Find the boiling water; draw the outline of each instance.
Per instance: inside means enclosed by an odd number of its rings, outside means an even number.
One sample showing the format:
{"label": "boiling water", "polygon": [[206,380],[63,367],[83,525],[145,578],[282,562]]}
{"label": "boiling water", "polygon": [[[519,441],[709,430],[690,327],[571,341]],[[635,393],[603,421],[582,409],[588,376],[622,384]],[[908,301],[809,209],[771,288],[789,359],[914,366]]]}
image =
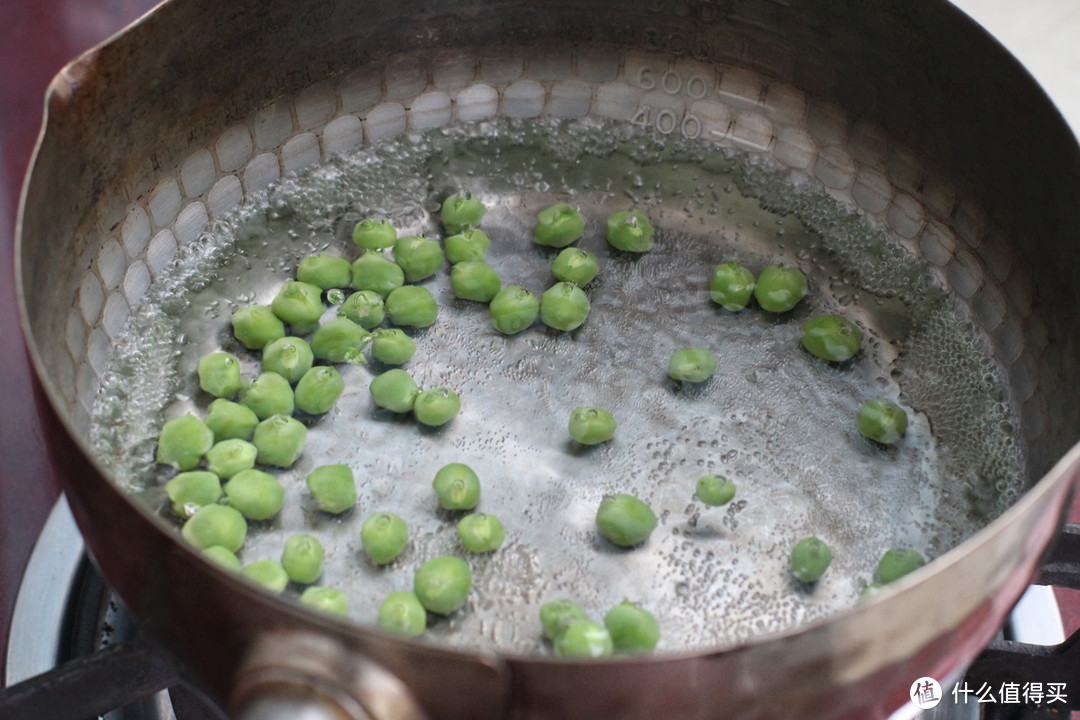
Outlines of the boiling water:
{"label": "boiling water", "polygon": [[[199,391],[194,368],[202,354],[223,348],[240,356],[248,376],[259,372],[258,358],[232,338],[229,319],[234,307],[269,302],[303,256],[322,251],[354,259],[351,228],[360,218],[388,217],[400,233],[441,237],[437,209],[451,192],[470,192],[488,207],[482,226],[493,241],[487,258],[506,284],[521,284],[538,294],[553,283],[548,266],[555,252],[531,241],[536,212],[559,200],[575,204],[588,220],[580,245],[601,257],[601,275],[586,288],[593,307],[585,326],[568,334],[537,326],[508,338],[491,329],[485,305],[454,299],[445,270],[424,282],[441,304],[436,325],[412,332],[418,352],[406,367],[422,387],[451,386],[462,396],[462,411],[449,425],[434,430],[374,407],[366,387],[381,366],[343,366],[346,391],[329,413],[311,422],[305,451],[294,467],[278,474],[287,492],[285,509],[273,520],[253,524],[241,560],[278,558],[287,535],[309,531],[328,548],[323,584],[347,590],[354,619],[373,624],[382,597],[410,587],[416,566],[437,554],[461,554],[453,514],[438,510],[430,481],[449,462],[466,462],[478,472],[484,489],[479,510],[496,514],[507,528],[507,542],[494,554],[468,557],[475,581],[467,608],[431,623],[425,638],[460,646],[520,652],[545,651],[537,609],[558,596],[577,600],[595,620],[624,598],[642,604],[659,618],[663,650],[724,645],[827,616],[855,604],[884,549],[908,545],[933,558],[973,533],[1013,501],[1022,487],[1022,463],[1002,375],[963,308],[935,283],[926,267],[875,228],[812,187],[798,187],[747,158],[689,144],[666,143],[627,125],[503,121],[411,137],[342,157],[282,183],[188,248],[130,322],[102,390],[95,426],[96,452],[121,484],[167,517],[163,484],[171,474],[153,462],[156,435],[164,419],[186,412],[202,415],[211,399]],[[773,261],[797,265],[808,275],[811,293],[793,312],[774,316],[754,307],[731,314],[709,301],[708,284],[714,265],[734,259],[756,271]],[[642,547],[620,550],[597,536],[593,518],[602,496],[625,491],[646,500],[661,520]],[[800,326],[809,316],[840,313],[862,326],[865,346],[853,361],[839,366],[821,362],[800,349]],[[319,513],[306,493],[304,476],[324,463],[348,463],[358,478],[359,504],[342,518]],[[411,542],[404,555],[383,569],[366,560],[358,534],[363,519],[379,509],[398,513],[410,526]],[[878,395],[896,399],[910,411],[908,435],[894,447],[877,446],[858,435],[853,420],[861,401]],[[606,215],[633,205],[646,209],[658,230],[653,250],[639,257],[608,250],[602,234]],[[607,407],[620,423],[614,441],[590,448],[577,447],[566,434],[570,410],[583,404]],[[794,581],[786,570],[791,546],[811,534],[830,544],[835,558],[825,577],[810,587]],[[702,386],[675,383],[665,373],[673,350],[704,345],[718,357],[719,372]],[[723,508],[707,508],[693,496],[696,479],[707,473],[725,474],[739,486],[735,501]]]}

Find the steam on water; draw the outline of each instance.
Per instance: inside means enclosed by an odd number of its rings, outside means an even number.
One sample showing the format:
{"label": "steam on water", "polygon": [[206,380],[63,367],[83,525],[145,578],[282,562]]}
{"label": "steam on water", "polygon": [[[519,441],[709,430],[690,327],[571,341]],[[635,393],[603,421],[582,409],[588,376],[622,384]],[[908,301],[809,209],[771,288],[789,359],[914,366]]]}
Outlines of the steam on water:
{"label": "steam on water", "polygon": [[[275,520],[254,524],[241,556],[245,562],[279,555],[289,533],[315,533],[329,551],[322,584],[345,588],[356,620],[371,624],[386,593],[411,587],[414,568],[435,554],[460,554],[453,516],[437,510],[430,480],[443,464],[463,461],[477,470],[484,488],[479,510],[499,515],[507,529],[507,543],[495,554],[469,557],[476,579],[468,607],[430,627],[426,637],[461,646],[524,652],[543,649],[537,608],[557,596],[575,599],[595,618],[625,598],[642,604],[658,615],[664,650],[722,645],[823,617],[853,605],[885,548],[908,545],[933,558],[973,533],[1013,501],[1022,488],[1022,462],[1002,374],[964,310],[918,261],[879,230],[812,187],[800,186],[748,158],[651,137],[623,124],[504,121],[406,138],[339,158],[277,186],[183,251],[169,277],[155,285],[118,344],[96,413],[94,448],[120,484],[167,516],[163,485],[171,473],[153,463],[156,433],[165,419],[188,411],[203,415],[210,399],[199,391],[194,369],[201,355],[221,348],[239,355],[249,377],[259,372],[258,358],[232,338],[229,319],[236,306],[268,302],[304,255],[324,251],[354,259],[351,228],[371,215],[389,218],[400,233],[441,237],[437,211],[447,194],[469,191],[489,208],[482,227],[493,241],[487,258],[507,284],[521,284],[538,294],[554,282],[548,267],[555,252],[531,241],[536,212],[560,200],[576,205],[588,220],[581,246],[601,257],[601,276],[587,287],[593,310],[583,328],[566,335],[538,326],[508,338],[490,328],[485,306],[452,298],[446,269],[424,283],[441,303],[438,323],[414,334],[418,354],[406,367],[422,387],[451,386],[462,398],[462,413],[449,425],[434,431],[373,408],[366,388],[379,367],[344,366],[347,390],[330,413],[312,422],[303,456],[279,477],[287,490],[286,507]],[[733,314],[710,302],[707,283],[716,264],[736,259],[756,271],[773,261],[797,265],[808,275],[811,293],[796,311],[777,317],[755,307]],[[601,497],[627,491],[650,503],[661,523],[645,546],[625,552],[597,537],[592,520]],[[822,363],[800,349],[801,322],[824,311],[857,321],[866,337],[861,355],[844,367]],[[359,506],[341,519],[318,513],[307,496],[304,478],[315,466],[348,462],[359,480]],[[358,532],[363,519],[379,509],[399,513],[410,526],[410,549],[387,569],[375,568],[363,554]],[[861,401],[874,395],[898,399],[910,412],[909,434],[896,447],[877,447],[857,434],[852,420]],[[633,205],[645,209],[658,230],[655,248],[639,258],[608,250],[602,235],[606,215]],[[816,587],[801,587],[786,571],[790,547],[809,534],[830,544],[836,559]],[[613,442],[587,449],[573,445],[565,427],[572,408],[605,406],[620,423]],[[666,378],[667,359],[676,348],[712,349],[720,363],[716,376],[701,387],[681,386]],[[724,508],[706,508],[692,495],[698,476],[724,473],[738,485],[736,500]]]}

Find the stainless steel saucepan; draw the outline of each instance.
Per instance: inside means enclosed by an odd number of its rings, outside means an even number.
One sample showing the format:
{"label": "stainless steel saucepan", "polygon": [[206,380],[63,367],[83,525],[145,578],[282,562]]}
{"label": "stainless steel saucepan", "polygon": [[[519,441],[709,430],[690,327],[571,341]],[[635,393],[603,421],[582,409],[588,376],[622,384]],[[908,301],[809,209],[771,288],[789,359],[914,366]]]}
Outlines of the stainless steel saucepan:
{"label": "stainless steel saucepan", "polygon": [[[1060,116],[1020,65],[948,3],[737,0],[506,2],[474,0],[169,2],[62,70],[49,90],[45,125],[25,187],[18,228],[17,279],[27,341],[71,506],[97,565],[134,614],[212,696],[240,718],[283,717],[301,708],[340,718],[883,718],[902,703],[917,677],[953,678],[987,643],[1034,574],[1078,479],[1080,297],[1074,275],[1080,229],[1080,149]],[[505,283],[544,291],[553,254],[531,241],[537,212],[558,201],[576,205],[587,219],[581,245],[602,258],[585,326],[568,334],[537,326],[509,338],[492,330],[483,305],[454,299],[445,269],[423,281],[440,303],[437,323],[412,333],[419,351],[407,367],[423,387],[453,386],[463,398],[461,415],[435,431],[373,407],[366,388],[380,365],[341,366],[347,390],[327,415],[307,418],[308,441],[296,466],[279,472],[287,503],[277,518],[253,524],[241,559],[277,558],[288,534],[314,533],[329,551],[322,583],[346,589],[352,609],[342,620],[303,608],[293,586],[279,597],[209,563],[182,540],[161,489],[171,472],[153,461],[156,436],[167,417],[207,411],[194,371],[200,357],[219,348],[237,353],[250,376],[259,362],[232,337],[228,318],[238,305],[268,302],[305,255],[323,251],[353,260],[352,225],[368,216],[388,217],[401,232],[441,237],[439,204],[456,191],[483,200],[490,261]],[[389,591],[410,588],[415,567],[436,554],[459,554],[452,514],[436,510],[430,479],[442,464],[470,463],[484,482],[481,509],[503,519],[509,540],[496,554],[469,557],[475,583],[468,604],[411,641],[375,629],[375,609]],[[594,617],[627,598],[656,614],[663,636],[654,654],[585,661],[556,658],[541,636],[537,608],[554,597],[576,598]],[[756,271],[774,262],[800,267],[810,280],[808,297],[790,314],[723,310],[708,299],[711,269],[734,258]],[[618,549],[596,534],[593,515],[602,496],[631,491],[656,509],[660,526],[640,548]],[[864,347],[851,363],[825,364],[799,348],[801,322],[819,313],[844,314],[864,331]],[[406,516],[413,536],[407,553],[385,569],[368,562],[358,541],[361,520],[382,508]],[[303,477],[326,462],[349,463],[358,477],[359,507],[339,518],[317,511]],[[900,401],[912,420],[903,441],[886,448],[855,431],[854,410],[874,395]],[[607,215],[641,207],[657,228],[655,248],[639,257],[610,250],[603,239]],[[613,442],[585,449],[565,437],[569,410],[594,404],[612,409],[620,423]],[[829,541],[835,561],[817,584],[797,583],[786,569],[791,546],[809,534]],[[666,360],[679,347],[708,347],[720,359],[716,376],[698,387],[666,378]],[[933,561],[863,600],[880,554],[891,546],[914,547]],[[694,480],[709,472],[734,477],[740,490],[729,507],[707,508],[693,494]]]}

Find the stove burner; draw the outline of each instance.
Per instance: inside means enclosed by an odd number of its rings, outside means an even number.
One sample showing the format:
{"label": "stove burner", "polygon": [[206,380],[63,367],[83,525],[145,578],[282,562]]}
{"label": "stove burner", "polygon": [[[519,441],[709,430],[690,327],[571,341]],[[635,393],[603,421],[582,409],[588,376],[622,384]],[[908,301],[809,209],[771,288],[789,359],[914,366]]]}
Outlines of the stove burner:
{"label": "stove burner", "polygon": [[[6,690],[0,690],[0,718],[49,718],[53,720],[79,720],[96,716],[103,720],[226,720],[224,713],[187,684],[169,656],[146,643],[121,605],[85,556],[81,537],[63,497],[54,508],[34,550],[16,602],[6,666]],[[1018,604],[999,636],[958,681],[974,689],[985,683],[995,688],[1028,680],[1046,685],[1080,679],[1080,632],[1065,642],[1057,605],[1050,587],[1033,586]],[[952,703],[953,678],[942,680],[944,701],[934,709],[922,712],[909,703],[888,720],[1046,720],[1063,717],[1067,709],[1080,709],[1080,686],[1073,686],[1065,704],[980,703],[973,697],[961,704]],[[1080,526],[1067,525],[1044,565],[1042,580],[1064,587],[1080,588]]]}

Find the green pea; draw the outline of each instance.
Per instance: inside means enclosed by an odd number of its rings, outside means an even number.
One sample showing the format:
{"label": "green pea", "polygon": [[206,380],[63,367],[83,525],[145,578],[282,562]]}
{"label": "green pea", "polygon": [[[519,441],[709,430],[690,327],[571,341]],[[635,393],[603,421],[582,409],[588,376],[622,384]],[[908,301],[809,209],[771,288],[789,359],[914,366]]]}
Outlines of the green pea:
{"label": "green pea", "polygon": [[336,588],[312,585],[306,588],[299,597],[299,602],[306,606],[331,615],[344,616],[348,614],[348,601],[344,592]]}
{"label": "green pea", "polygon": [[370,339],[370,333],[362,327],[346,317],[335,317],[321,324],[311,337],[310,346],[315,358],[334,363],[365,364],[365,360],[362,351],[363,347],[367,345]]}
{"label": "green pea", "polygon": [[239,359],[235,356],[226,352],[212,352],[201,358],[197,370],[201,389],[217,398],[230,398],[235,396],[244,388]]}
{"label": "green pea", "polygon": [[876,568],[876,575],[879,582],[883,584],[888,584],[904,576],[925,565],[926,560],[919,552],[910,548],[891,548],[884,553]]}
{"label": "green pea", "polygon": [[441,218],[442,224],[447,233],[454,234],[459,233],[464,229],[471,227],[478,227],[486,211],[481,201],[473,197],[468,193],[462,194],[453,194],[446,198],[441,208]]}
{"label": "green pea", "polygon": [[392,247],[397,238],[397,233],[388,220],[366,219],[357,223],[353,228],[352,237],[354,243],[361,248],[369,250],[377,250]]}
{"label": "green pea", "polygon": [[767,311],[777,313],[787,312],[794,308],[798,303],[808,292],[806,276],[798,268],[780,265],[770,265],[762,270],[757,279],[754,289],[754,296],[760,306]]}
{"label": "green pea", "polygon": [[282,593],[288,584],[289,579],[285,570],[278,561],[270,559],[264,559],[247,564],[240,569],[242,575],[264,589],[276,594]]}
{"label": "green pea", "polygon": [[254,467],[257,456],[257,450],[252,443],[241,439],[228,439],[217,442],[206,454],[208,470],[219,478],[228,479],[240,471]]}
{"label": "green pea", "polygon": [[616,430],[616,420],[610,412],[602,408],[596,407],[580,407],[573,410],[570,415],[568,430],[571,438],[584,445],[595,445],[612,439]]}
{"label": "green pea", "polygon": [[463,559],[453,556],[440,556],[423,563],[417,570],[414,577],[414,592],[425,609],[436,614],[446,615],[464,606],[472,585],[472,576],[469,566]]}
{"label": "green pea", "polygon": [[340,514],[356,506],[357,496],[354,475],[350,467],[344,464],[332,464],[316,467],[306,477],[306,484],[312,496],[321,510],[334,514]]}
{"label": "green pea", "polygon": [[646,214],[638,209],[634,209],[629,211],[617,212],[608,217],[606,224],[606,240],[614,249],[630,252],[639,253],[649,251],[653,245],[654,229]]}
{"label": "green pea", "polygon": [[440,387],[422,391],[416,397],[412,408],[415,418],[424,425],[435,427],[446,424],[456,416],[460,410],[461,404],[459,396],[450,388]]}
{"label": "green pea", "polygon": [[369,388],[374,402],[379,407],[398,413],[408,412],[412,410],[419,391],[419,387],[410,375],[403,370],[394,368],[375,377],[372,381]]}
{"label": "green pea", "polygon": [[297,280],[316,286],[323,290],[348,287],[351,282],[351,264],[343,258],[327,254],[318,254],[305,257],[300,261],[297,270]]}
{"label": "green pea", "polygon": [[862,435],[876,442],[883,444],[892,444],[896,442],[905,434],[908,423],[907,413],[904,409],[892,400],[885,398],[875,398],[866,401],[861,405],[856,416],[856,427]]}
{"label": "green pea", "polygon": [[723,506],[732,500],[736,493],[736,487],[733,481],[725,477],[717,475],[707,475],[702,477],[697,481],[695,493],[701,501],[710,506]]}
{"label": "green pea", "polygon": [[360,290],[350,295],[338,309],[337,314],[350,320],[365,329],[370,330],[381,324],[385,316],[383,297],[373,290]]}
{"label": "green pea", "polygon": [[588,619],[584,610],[577,604],[567,599],[557,599],[546,603],[540,607],[539,614],[546,638],[555,641],[573,621],[581,619]]}
{"label": "green pea", "polygon": [[273,313],[292,329],[295,334],[305,334],[315,329],[325,309],[321,299],[321,288],[315,285],[298,281],[287,281],[272,301],[270,306]]}
{"label": "green pea", "polygon": [[469,261],[483,261],[491,242],[487,234],[478,229],[468,228],[457,234],[447,237],[444,242],[447,260],[452,264]]}
{"label": "green pea", "polygon": [[259,421],[258,417],[248,407],[233,401],[219,398],[211,402],[204,423],[212,432],[215,440],[238,439],[250,440]]}
{"label": "green pea", "polygon": [[250,350],[260,350],[267,344],[272,341],[285,336],[285,325],[273,312],[268,306],[252,305],[238,308],[232,313],[231,322],[234,336]]}
{"label": "green pea", "polygon": [[345,387],[344,380],[336,369],[330,366],[317,366],[308,371],[298,383],[294,393],[296,406],[299,410],[310,415],[317,415],[325,413],[329,410],[341,395]]}
{"label": "green pea", "polygon": [[206,424],[190,413],[165,422],[159,435],[156,453],[156,462],[171,465],[180,470],[191,470],[197,467],[203,456],[213,446],[214,434]]}
{"label": "green pea", "polygon": [[438,310],[437,303],[429,290],[425,287],[406,285],[389,292],[385,302],[386,313],[393,324],[402,326],[425,327],[432,325],[436,321]]}
{"label": "green pea", "polygon": [[239,572],[241,568],[241,563],[235,553],[220,545],[213,545],[202,550],[202,556],[220,567],[233,572]]}
{"label": "green pea", "polygon": [[479,302],[491,302],[502,287],[502,282],[495,270],[485,262],[477,261],[464,261],[452,266],[450,273],[451,288],[456,298]]}
{"label": "green pea", "polygon": [[585,619],[578,619],[569,624],[565,630],[554,640],[554,651],[556,656],[562,657],[585,658],[596,658],[612,655],[614,650],[613,640],[605,627],[591,620]]}
{"label": "green pea", "polygon": [[658,522],[656,515],[646,503],[629,494],[613,494],[605,497],[599,505],[596,516],[596,523],[600,534],[616,545],[630,547],[643,542],[657,526]]}
{"label": "green pea", "polygon": [[858,327],[847,319],[833,315],[821,315],[806,321],[802,327],[801,344],[814,356],[830,362],[843,362],[852,358],[860,349],[862,334]]}
{"label": "green pea", "polygon": [[571,205],[563,203],[558,203],[540,211],[537,215],[537,224],[534,231],[534,240],[539,245],[558,248],[564,248],[579,239],[584,232],[585,220],[581,213]]}
{"label": "green pea", "polygon": [[494,515],[481,513],[472,513],[464,517],[458,522],[456,527],[458,536],[466,550],[472,553],[482,553],[496,551],[502,545],[505,539],[505,528],[499,519]]}
{"label": "green pea", "polygon": [[219,477],[212,472],[204,471],[186,471],[178,474],[165,484],[165,490],[170,500],[173,513],[182,518],[189,518],[202,507],[216,502],[223,495]]}
{"label": "green pea", "polygon": [[267,371],[260,374],[246,390],[241,398],[241,402],[255,413],[262,420],[274,415],[290,415],[295,408],[294,393],[289,381],[284,377],[274,372]]}
{"label": "green pea", "polygon": [[258,451],[257,462],[264,465],[286,468],[291,466],[300,455],[307,433],[306,427],[299,421],[287,415],[274,415],[258,423],[255,429],[252,441]]}
{"label": "green pea", "polygon": [[535,322],[539,315],[540,304],[538,299],[529,291],[519,285],[511,285],[503,288],[493,297],[489,305],[490,321],[497,330],[504,334],[515,334],[528,328]]}
{"label": "green pea", "polygon": [[585,322],[590,310],[590,303],[585,293],[575,284],[568,282],[559,282],[544,292],[541,296],[539,310],[540,321],[551,328],[563,331],[570,331],[579,327]]}
{"label": "green pea", "polygon": [[325,552],[317,537],[307,534],[290,535],[286,540],[280,561],[281,565],[291,581],[302,584],[312,584],[322,575]]}
{"label": "green pea", "polygon": [[717,364],[715,357],[707,348],[686,348],[675,351],[669,361],[668,372],[670,378],[680,381],[698,383],[707,381],[716,372]]}
{"label": "green pea", "polygon": [[415,341],[398,328],[377,329],[372,335],[371,352],[374,358],[387,365],[399,365],[403,364],[412,358],[416,350]]}
{"label": "green pea", "polygon": [[427,615],[425,609],[415,592],[397,591],[389,594],[379,608],[377,624],[379,628],[391,633],[408,637],[420,636],[426,628]]}
{"label": "green pea", "polygon": [[385,512],[380,512],[372,515],[366,519],[361,528],[361,540],[365,550],[371,559],[379,565],[387,564],[399,556],[404,550],[408,542],[408,529],[404,520],[396,514]]}
{"label": "green pea", "polygon": [[593,280],[599,274],[599,261],[597,256],[580,248],[565,248],[552,260],[551,271],[558,281],[573,283],[581,288]]}
{"label": "green pea", "polygon": [[438,242],[422,236],[407,236],[397,240],[393,248],[395,262],[402,268],[406,282],[415,282],[434,275],[444,264],[444,258],[442,248]]}
{"label": "green pea", "polygon": [[291,383],[295,383],[312,367],[314,360],[314,354],[308,342],[300,337],[288,336],[271,342],[263,349],[262,358],[263,370],[277,373],[283,377]]}
{"label": "green pea", "polygon": [[736,312],[745,308],[749,303],[753,295],[756,283],[753,273],[740,265],[735,260],[731,262],[717,265],[710,280],[710,296],[713,301],[728,311]]}
{"label": "green pea", "polygon": [[217,546],[221,546],[234,553],[242,546],[247,534],[247,522],[239,511],[226,505],[208,504],[196,511],[182,526],[181,533],[185,540],[201,549]]}
{"label": "green pea", "polygon": [[821,540],[815,537],[807,537],[799,541],[792,549],[790,560],[790,569],[793,575],[802,582],[809,583],[817,581],[826,571],[832,560],[832,553],[830,548]]}
{"label": "green pea", "polygon": [[352,286],[359,290],[370,290],[385,298],[390,292],[404,284],[404,272],[399,265],[387,258],[381,252],[369,251],[353,262],[352,267]]}
{"label": "green pea", "polygon": [[625,601],[606,612],[604,619],[604,625],[612,639],[614,650],[629,653],[653,651],[658,643],[660,635],[658,623],[651,613],[638,605]]}
{"label": "green pea", "polygon": [[271,474],[257,469],[247,469],[236,474],[222,486],[230,507],[238,511],[248,520],[266,520],[277,514],[283,506],[285,491],[277,478]]}
{"label": "green pea", "polygon": [[472,510],[479,503],[481,488],[478,476],[470,467],[462,463],[450,463],[441,468],[436,474],[433,481],[433,487],[442,508],[448,510]]}

